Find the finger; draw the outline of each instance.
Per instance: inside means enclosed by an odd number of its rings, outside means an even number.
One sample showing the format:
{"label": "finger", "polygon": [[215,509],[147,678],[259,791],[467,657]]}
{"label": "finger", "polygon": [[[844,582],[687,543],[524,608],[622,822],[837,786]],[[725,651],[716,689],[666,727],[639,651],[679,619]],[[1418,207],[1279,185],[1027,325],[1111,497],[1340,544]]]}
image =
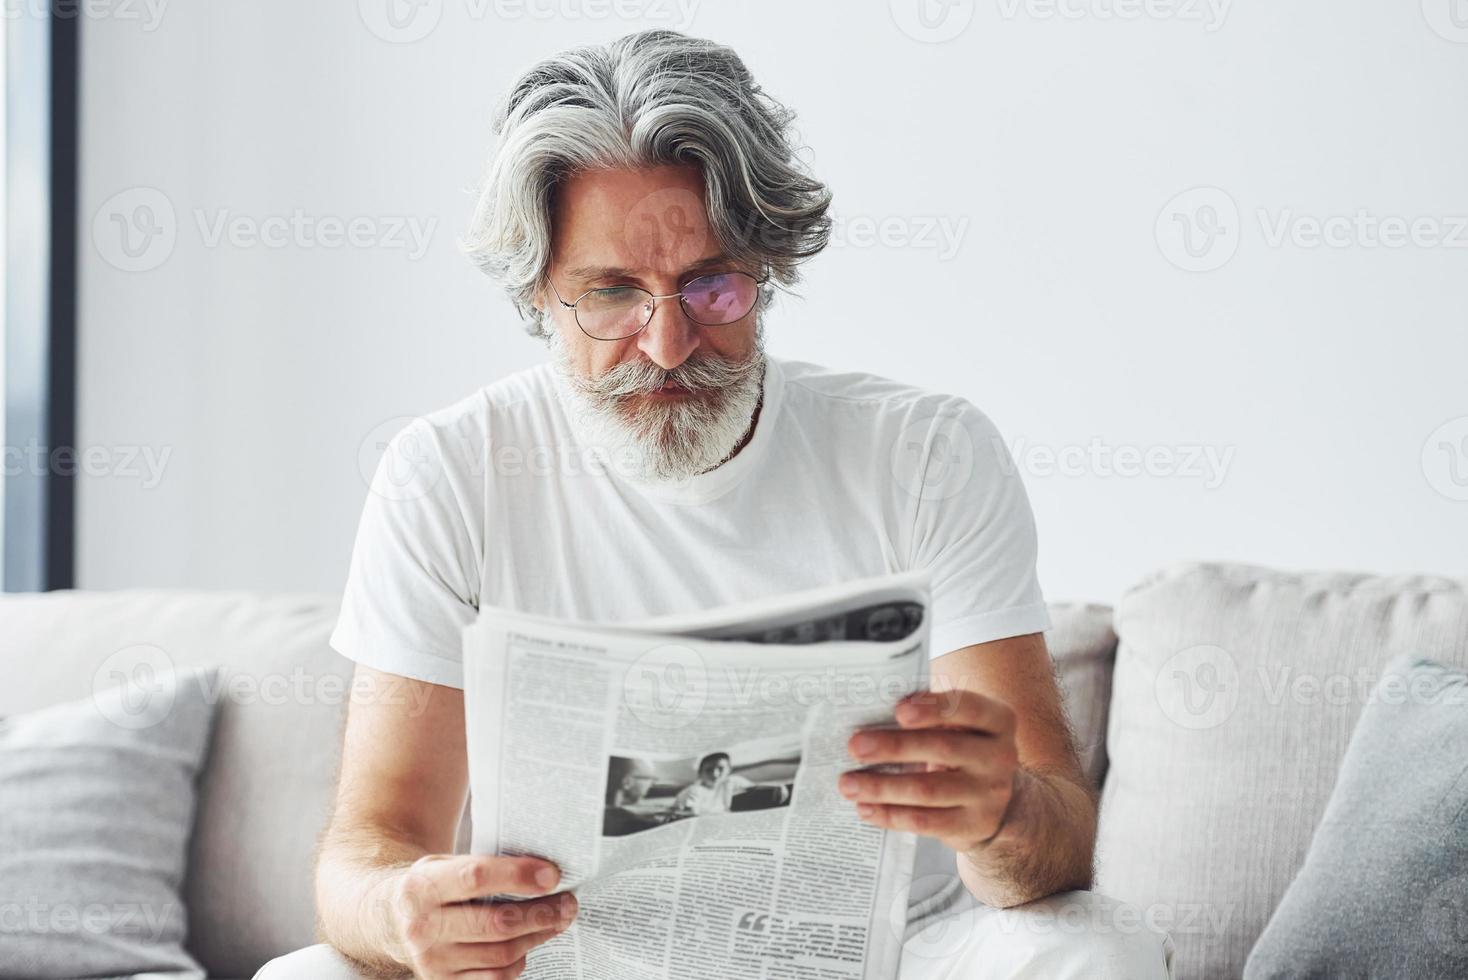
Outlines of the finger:
{"label": "finger", "polygon": [[886,829],[910,832],[921,835],[946,839],[973,835],[967,826],[973,819],[968,809],[960,807],[944,808],[933,808],[883,804],[858,804],[857,811],[859,818],[872,825]]}
{"label": "finger", "polygon": [[511,967],[506,967],[502,970],[469,970],[465,973],[454,973],[454,980],[513,980],[526,970],[526,961],[522,960]]}
{"label": "finger", "polygon": [[862,803],[884,803],[931,807],[948,807],[968,805],[975,802],[983,793],[986,786],[971,773],[960,769],[908,774],[887,774],[872,772],[848,772],[839,779],[839,790],[846,798]]}
{"label": "finger", "polygon": [[440,969],[458,974],[469,971],[490,969],[500,970],[512,967],[523,960],[532,949],[556,937],[564,929],[550,929],[502,942],[457,943],[448,948],[435,966]]}
{"label": "finger", "polygon": [[908,729],[919,728],[948,727],[971,729],[998,735],[1014,734],[1016,727],[1016,715],[1012,708],[1003,702],[969,690],[959,688],[945,691],[924,691],[910,695],[898,704],[895,710],[895,717],[901,726]]}
{"label": "finger", "polygon": [[455,980],[516,980],[527,966],[526,961],[522,960],[503,968],[491,969],[475,969],[453,974]]}
{"label": "finger", "polygon": [[521,961],[498,970],[469,970],[464,973],[454,973],[454,980],[513,980],[526,970],[526,962],[522,958]]}
{"label": "finger", "polygon": [[537,858],[485,855],[447,855],[421,859],[408,870],[423,879],[420,885],[440,903],[446,904],[499,894],[533,896],[546,895],[560,883],[560,872],[554,864]]}
{"label": "finger", "polygon": [[446,907],[442,936],[446,940],[457,943],[502,942],[544,931],[558,930],[568,926],[577,914],[577,900],[569,892],[561,895],[521,902],[465,903]]}
{"label": "finger", "polygon": [[1017,753],[1012,741],[958,729],[939,728],[916,730],[868,730],[856,733],[848,742],[848,750],[855,759],[867,764],[895,762],[921,762],[931,765],[978,770],[1011,767],[1017,762]]}

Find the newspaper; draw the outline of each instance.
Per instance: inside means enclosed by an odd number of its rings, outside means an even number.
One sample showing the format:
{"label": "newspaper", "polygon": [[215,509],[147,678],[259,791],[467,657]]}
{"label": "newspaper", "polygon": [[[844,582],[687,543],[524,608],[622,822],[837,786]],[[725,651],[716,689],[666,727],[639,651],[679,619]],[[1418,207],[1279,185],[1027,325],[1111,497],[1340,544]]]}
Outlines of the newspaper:
{"label": "newspaper", "polygon": [[694,614],[616,625],[574,623],[488,608],[464,631],[465,699],[474,853],[545,857],[562,868],[561,889],[575,891],[582,909],[571,929],[531,952],[524,976],[535,980],[725,980],[887,980],[897,975],[916,838],[864,824],[836,788],[839,773],[857,767],[845,749],[855,729],[893,724],[895,702],[927,684],[929,622],[927,577],[915,572]]}

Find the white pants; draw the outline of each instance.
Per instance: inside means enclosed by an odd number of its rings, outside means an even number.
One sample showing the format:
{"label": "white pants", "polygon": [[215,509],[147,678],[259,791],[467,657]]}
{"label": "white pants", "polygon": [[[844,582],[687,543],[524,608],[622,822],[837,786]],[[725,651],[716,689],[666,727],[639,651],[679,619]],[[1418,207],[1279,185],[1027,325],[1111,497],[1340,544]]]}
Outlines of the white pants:
{"label": "white pants", "polygon": [[[898,980],[1171,980],[1172,941],[1146,927],[1132,908],[1091,892],[1068,892],[1013,909],[997,910],[975,905],[916,924],[905,941]],[[362,975],[329,945],[317,945],[270,961],[254,980],[362,980]]]}

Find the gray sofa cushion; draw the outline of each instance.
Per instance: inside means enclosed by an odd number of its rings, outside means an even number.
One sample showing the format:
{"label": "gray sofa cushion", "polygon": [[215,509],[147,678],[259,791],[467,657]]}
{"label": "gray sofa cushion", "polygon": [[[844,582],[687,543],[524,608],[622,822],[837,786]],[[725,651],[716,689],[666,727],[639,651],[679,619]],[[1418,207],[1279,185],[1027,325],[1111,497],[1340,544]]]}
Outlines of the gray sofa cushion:
{"label": "gray sofa cushion", "polygon": [[213,671],[131,674],[139,683],[109,684],[105,674],[94,697],[3,719],[0,724],[0,906],[9,912],[0,923],[0,977],[36,980],[199,969],[183,948],[187,920],[180,893],[195,807],[195,779],[207,749],[214,709],[207,695]]}
{"label": "gray sofa cushion", "polygon": [[1170,929],[1177,948],[1179,978],[1237,978],[1249,952],[1304,859],[1371,682],[1393,657],[1410,653],[1459,666],[1468,665],[1468,584],[1429,576],[1381,577],[1339,573],[1290,573],[1237,565],[1191,564],[1170,569],[1130,590],[1118,605],[1116,620],[1120,643],[1114,675],[1098,848],[1098,888],[1142,908],[1152,922]]}
{"label": "gray sofa cushion", "polygon": [[1392,662],[1364,710],[1349,743],[1336,785],[1303,866],[1249,957],[1244,980],[1362,976],[1396,978],[1468,976],[1468,673],[1407,657]]}
{"label": "gray sofa cushion", "polygon": [[337,600],[324,596],[183,590],[124,590],[115,592],[59,592],[0,596],[0,715],[86,694],[95,671],[120,649],[133,644],[152,644],[179,668],[218,664],[220,698],[210,751],[199,785],[199,803],[182,892],[189,919],[188,950],[212,977],[250,977],[269,959],[314,942],[313,855],[334,791],[341,730],[352,665],[325,644],[336,617]]}

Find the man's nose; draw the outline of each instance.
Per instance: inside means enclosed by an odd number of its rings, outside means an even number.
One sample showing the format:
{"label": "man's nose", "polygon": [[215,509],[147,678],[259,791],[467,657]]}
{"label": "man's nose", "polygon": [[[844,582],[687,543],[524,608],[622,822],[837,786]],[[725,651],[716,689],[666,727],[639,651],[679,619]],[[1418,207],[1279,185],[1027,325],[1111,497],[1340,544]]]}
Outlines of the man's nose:
{"label": "man's nose", "polygon": [[672,370],[683,363],[700,344],[699,326],[687,317],[677,296],[657,300],[651,320],[638,336],[638,349],[663,370]]}

